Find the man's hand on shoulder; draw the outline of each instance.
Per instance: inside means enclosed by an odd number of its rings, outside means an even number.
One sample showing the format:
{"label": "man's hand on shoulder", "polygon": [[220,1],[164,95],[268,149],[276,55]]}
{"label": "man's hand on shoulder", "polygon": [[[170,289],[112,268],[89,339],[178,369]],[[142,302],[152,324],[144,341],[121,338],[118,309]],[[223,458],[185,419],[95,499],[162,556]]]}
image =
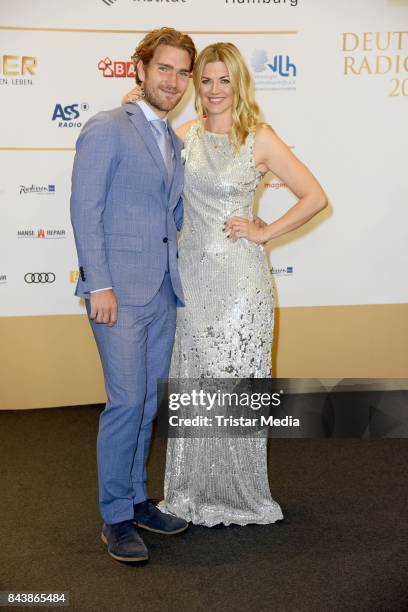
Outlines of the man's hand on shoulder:
{"label": "man's hand on shoulder", "polygon": [[96,323],[102,323],[110,327],[114,326],[116,324],[118,315],[118,309],[116,297],[114,291],[111,289],[105,289],[107,290],[97,291],[90,294],[90,303],[91,307],[90,318]]}

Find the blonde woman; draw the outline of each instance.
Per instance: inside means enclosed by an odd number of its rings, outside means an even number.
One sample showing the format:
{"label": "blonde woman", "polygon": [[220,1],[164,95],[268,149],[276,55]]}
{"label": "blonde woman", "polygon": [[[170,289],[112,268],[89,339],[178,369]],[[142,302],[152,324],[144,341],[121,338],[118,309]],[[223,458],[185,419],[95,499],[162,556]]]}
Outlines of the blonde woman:
{"label": "blonde woman", "polygon": [[[184,144],[185,169],[184,200],[184,220],[179,243],[179,270],[184,292],[186,307],[178,309],[176,333],[170,376],[174,378],[267,378],[271,376],[271,352],[274,318],[274,300],[270,273],[262,244],[301,226],[326,206],[326,196],[314,176],[295,156],[270,127],[261,122],[259,109],[254,99],[250,73],[239,51],[233,44],[221,42],[207,46],[199,55],[193,72],[198,118],[181,126],[176,132]],[[219,438],[204,437],[200,438],[182,437],[169,439],[166,465],[164,509],[198,525],[272,523],[283,518],[280,506],[271,497],[267,473],[266,439],[241,437]],[[253,207],[255,191],[266,171],[271,171],[283,181],[298,198],[298,202],[276,221],[264,226],[254,222]],[[139,98],[140,92],[137,88],[125,97],[126,103]]]}

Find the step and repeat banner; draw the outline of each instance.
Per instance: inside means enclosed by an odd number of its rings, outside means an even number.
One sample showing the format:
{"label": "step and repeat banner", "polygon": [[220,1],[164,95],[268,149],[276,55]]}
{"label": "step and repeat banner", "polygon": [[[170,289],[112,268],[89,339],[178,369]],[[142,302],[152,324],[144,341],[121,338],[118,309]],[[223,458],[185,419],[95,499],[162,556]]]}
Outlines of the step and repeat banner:
{"label": "step and repeat banner", "polygon": [[[240,48],[251,70],[264,118],[321,181],[331,205],[307,226],[275,241],[267,250],[277,290],[279,306],[315,306],[408,303],[407,266],[408,190],[407,186],[408,28],[408,2],[404,0],[356,0],[340,3],[335,0],[257,0],[73,0],[61,4],[52,0],[18,0],[0,5],[0,315],[9,316],[84,314],[84,306],[73,294],[78,275],[77,260],[69,214],[70,180],[76,140],[85,121],[97,112],[119,106],[121,98],[134,84],[134,70],[129,56],[148,30],[166,25],[191,33],[199,50],[213,41],[231,41]],[[280,179],[269,174],[265,178],[258,193],[258,214],[269,223],[284,212],[297,200]],[[182,104],[171,117],[174,126],[194,116],[192,86]]]}

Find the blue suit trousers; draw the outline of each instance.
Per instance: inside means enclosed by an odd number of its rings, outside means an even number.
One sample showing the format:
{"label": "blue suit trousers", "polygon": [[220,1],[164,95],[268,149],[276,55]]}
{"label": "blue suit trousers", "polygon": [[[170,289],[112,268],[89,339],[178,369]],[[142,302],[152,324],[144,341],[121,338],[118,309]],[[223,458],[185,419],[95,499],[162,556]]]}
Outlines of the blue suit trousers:
{"label": "blue suit trousers", "polygon": [[[97,324],[90,320],[103,367],[107,400],[106,407],[100,416],[97,450],[100,512],[105,523],[112,524],[133,518],[133,504],[144,501],[148,496],[146,485],[146,464],[151,438],[152,424],[157,412],[157,380],[168,376],[174,339],[176,319],[176,298],[171,284],[170,275],[166,272],[160,289],[148,304],[141,306],[119,306],[116,326],[110,328],[103,324]],[[89,300],[86,300],[88,313],[90,309]]]}

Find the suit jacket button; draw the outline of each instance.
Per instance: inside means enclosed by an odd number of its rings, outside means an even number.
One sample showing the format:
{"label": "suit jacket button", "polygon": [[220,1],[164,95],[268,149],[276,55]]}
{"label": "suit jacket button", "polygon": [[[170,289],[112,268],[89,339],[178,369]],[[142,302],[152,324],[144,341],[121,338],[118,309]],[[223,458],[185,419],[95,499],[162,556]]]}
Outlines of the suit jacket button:
{"label": "suit jacket button", "polygon": [[167,243],[168,242],[168,238],[166,237],[163,238],[163,243]]}

